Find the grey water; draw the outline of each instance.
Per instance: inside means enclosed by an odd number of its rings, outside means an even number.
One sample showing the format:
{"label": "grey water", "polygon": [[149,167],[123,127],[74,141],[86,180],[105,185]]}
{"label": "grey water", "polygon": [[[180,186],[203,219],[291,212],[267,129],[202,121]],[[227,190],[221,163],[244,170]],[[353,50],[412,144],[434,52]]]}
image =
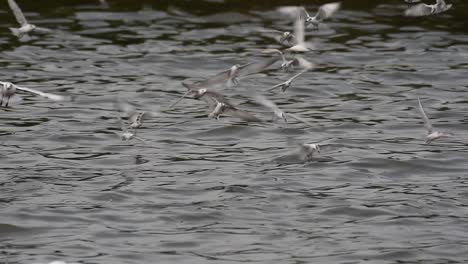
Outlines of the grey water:
{"label": "grey water", "polygon": [[[326,1],[140,1],[108,0],[108,7],[101,6],[99,1],[18,1],[30,23],[53,30],[49,34],[33,34],[29,40],[18,40],[7,28],[17,26],[5,0],[0,5],[0,79],[43,91],[74,97],[71,101],[55,102],[25,94],[21,102],[0,110],[0,263],[47,263],[55,260],[86,263],[468,263],[468,142],[462,139],[468,129],[468,54],[467,1],[453,0],[453,10],[433,17],[407,18],[402,15],[408,4],[398,0],[343,1],[342,9],[318,31],[308,30],[305,38],[317,47],[303,56],[316,64],[315,68],[296,79],[286,93],[264,94],[285,111],[298,114],[314,126],[291,120],[287,123],[244,123],[232,118],[208,119],[208,109],[202,101],[186,98],[171,110],[166,108],[184,92],[181,81],[202,79],[234,65],[255,61],[269,57],[258,50],[279,47],[263,29],[291,30],[293,23],[275,11],[281,5],[303,4],[311,14]],[[263,91],[289,77],[276,66],[264,73],[243,79],[238,87],[219,89],[235,103],[268,119],[249,94]],[[161,111],[160,116],[146,120],[137,133],[144,141],[119,139],[120,124],[112,103],[117,98],[123,98],[143,109]],[[462,140],[440,140],[428,145],[424,143],[426,132],[417,109],[418,96],[435,128],[456,132]],[[317,159],[307,163],[294,162],[295,146],[287,143],[291,140],[324,145]]]}

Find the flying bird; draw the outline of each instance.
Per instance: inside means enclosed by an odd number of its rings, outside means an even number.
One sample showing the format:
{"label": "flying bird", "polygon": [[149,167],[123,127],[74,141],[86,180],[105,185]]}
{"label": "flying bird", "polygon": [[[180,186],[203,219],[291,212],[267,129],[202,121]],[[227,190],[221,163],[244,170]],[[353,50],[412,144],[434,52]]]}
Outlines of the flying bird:
{"label": "flying bird", "polygon": [[323,22],[323,20],[328,18],[334,14],[340,7],[340,3],[338,2],[333,2],[335,3],[330,3],[320,6],[318,11],[314,17],[310,16],[306,9],[302,7],[302,9],[304,12],[306,16],[305,22],[306,26],[311,25],[314,27],[312,28],[318,29],[319,25]]}
{"label": "flying bird", "polygon": [[128,128],[133,129],[140,128],[142,125],[144,120],[149,117],[155,117],[159,115],[159,113],[158,112],[142,111],[137,111],[135,107],[130,104],[126,101],[122,99],[118,99],[114,104],[115,109],[119,112],[124,113],[127,117],[129,123]]}
{"label": "flying bird", "polygon": [[258,73],[262,72],[278,60],[277,56],[272,58],[264,59],[257,62],[254,62],[241,65],[238,64],[234,65],[229,69],[217,74],[202,81],[192,83],[192,85],[199,88],[204,87],[210,87],[215,85],[224,84],[229,87],[239,84],[239,78],[244,77]]}
{"label": "flying bird", "polygon": [[238,109],[231,103],[225,98],[225,96],[217,92],[209,91],[207,89],[203,88],[196,90],[191,89],[190,86],[186,86],[190,91],[190,92],[194,94],[194,98],[203,100],[207,104],[209,108],[212,112],[209,114],[210,118],[214,118],[218,119],[219,115],[223,114],[239,118],[244,121],[251,122],[261,122],[261,120],[249,113],[243,110]]}
{"label": "flying bird", "polygon": [[442,138],[453,137],[453,134],[444,132],[436,131],[434,130],[432,125],[425,112],[421,103],[420,99],[418,97],[418,109],[421,115],[424,122],[424,125],[427,131],[427,134],[425,142],[426,144],[430,144],[433,141],[437,139]]}
{"label": "flying bird", "polygon": [[312,126],[312,124],[304,119],[294,114],[290,113],[286,113],[279,108],[274,102],[261,95],[255,95],[255,100],[260,104],[267,108],[271,111],[273,112],[273,117],[272,121],[277,123],[277,120],[282,119],[287,123],[287,118],[288,116],[293,118],[310,126]]}
{"label": "flying bird", "polygon": [[295,60],[297,64],[303,67],[303,70],[302,70],[298,73],[294,75],[284,82],[278,84],[273,86],[272,87],[267,89],[267,91],[271,91],[277,88],[281,88],[281,89],[284,93],[291,85],[293,80],[295,79],[304,73],[308,71],[313,68],[314,65],[301,57],[296,57]]}
{"label": "flying bird", "polygon": [[0,101],[0,105],[1,107],[5,101],[5,107],[8,107],[9,102],[12,97],[16,95],[16,92],[25,92],[40,96],[55,101],[61,101],[66,100],[64,96],[48,93],[41,92],[37,90],[29,88],[23,87],[18,86],[10,82],[0,82],[1,87],[0,88],[1,99]]}
{"label": "flying bird", "polygon": [[405,11],[405,15],[408,16],[425,16],[429,15],[438,14],[449,10],[452,6],[452,4],[446,4],[444,0],[436,0],[438,1],[434,4],[430,5],[423,3],[415,5],[409,8]]}
{"label": "flying bird", "polygon": [[12,34],[19,38],[20,38],[29,33],[35,31],[49,32],[50,30],[43,28],[37,27],[33,24],[28,23],[23,13],[17,4],[14,0],[8,0],[8,3],[17,21],[20,25],[20,27],[18,28],[10,28]]}
{"label": "flying bird", "polygon": [[295,39],[295,37],[293,33],[289,31],[281,31],[273,29],[264,29],[259,32],[270,33],[274,34],[281,37],[277,38],[279,37],[274,38],[279,42],[279,44],[286,46],[291,44]]}

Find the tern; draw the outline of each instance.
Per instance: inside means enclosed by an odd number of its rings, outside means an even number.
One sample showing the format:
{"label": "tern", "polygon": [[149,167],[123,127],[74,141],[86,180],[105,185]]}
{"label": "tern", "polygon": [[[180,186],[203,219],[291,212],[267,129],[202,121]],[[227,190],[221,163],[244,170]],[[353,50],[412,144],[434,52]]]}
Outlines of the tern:
{"label": "tern", "polygon": [[35,25],[28,23],[23,13],[17,4],[14,0],[8,0],[8,3],[17,21],[20,25],[20,27],[18,28],[10,28],[12,34],[19,38],[23,37],[25,35],[33,31],[36,31],[49,32],[50,30],[44,28],[36,27]]}
{"label": "tern", "polygon": [[194,98],[203,100],[208,106],[212,111],[209,115],[210,118],[214,118],[219,119],[219,115],[224,114],[239,118],[244,121],[251,122],[261,122],[261,120],[249,113],[245,111],[238,109],[225,98],[222,94],[215,92],[202,88],[197,90],[193,89],[188,85],[183,83],[185,87],[189,89],[190,92],[194,94]]}
{"label": "tern", "polygon": [[261,52],[266,53],[276,53],[280,55],[282,60],[281,66],[280,67],[286,71],[288,71],[290,70],[292,65],[294,64],[295,60],[287,60],[284,54],[281,50],[277,49],[266,49]]}
{"label": "tern", "polygon": [[312,126],[313,125],[309,122],[298,116],[294,114],[288,113],[286,113],[279,108],[274,102],[268,99],[261,95],[258,95],[254,97],[256,101],[273,112],[273,117],[272,121],[275,122],[279,119],[283,119],[287,124],[287,116],[289,116],[310,126]]}
{"label": "tern", "polygon": [[264,59],[257,62],[249,63],[242,65],[238,64],[234,65],[229,69],[215,75],[205,80],[193,83],[194,86],[200,87],[209,87],[215,85],[221,84],[225,84],[229,87],[239,84],[239,78],[259,73],[263,71],[274,63],[278,60],[277,56],[272,58]]}
{"label": "tern", "polygon": [[284,82],[277,84],[266,90],[269,91],[273,90],[280,87],[283,92],[285,92],[291,85],[292,81],[304,73],[308,71],[314,67],[314,65],[301,57],[296,57],[295,60],[297,64],[302,66],[304,68],[300,72],[294,75]]}
{"label": "tern", "polygon": [[418,109],[421,115],[424,122],[424,125],[427,131],[427,134],[425,142],[426,144],[430,144],[433,141],[437,139],[442,138],[453,137],[453,134],[444,132],[436,131],[434,130],[432,125],[425,112],[421,103],[420,99],[418,97],[418,104],[419,108]]}
{"label": "tern", "polygon": [[129,103],[122,99],[118,99],[114,104],[114,106],[119,112],[123,112],[128,118],[129,125],[128,128],[133,129],[139,128],[141,127],[144,120],[148,117],[155,117],[159,115],[157,112],[141,111],[137,111],[135,107],[129,104]]}
{"label": "tern", "polygon": [[315,153],[319,153],[320,155],[320,145],[318,144],[312,144],[304,143],[299,146],[299,154],[300,160],[304,162],[312,160],[313,156]]}
{"label": "tern", "polygon": [[0,93],[1,95],[0,106],[2,106],[4,101],[6,102],[4,107],[8,107],[9,102],[11,97],[15,96],[15,95],[17,91],[21,91],[30,93],[47,98],[54,101],[62,101],[66,98],[64,96],[48,93],[40,92],[40,91],[29,88],[23,87],[18,86],[10,82],[0,82]]}
{"label": "tern", "polygon": [[278,39],[276,38],[277,41],[282,45],[287,45],[291,43],[295,40],[295,37],[293,33],[289,31],[281,31],[273,29],[265,29],[260,31],[260,32],[271,33],[282,36]]}
{"label": "tern", "polygon": [[338,2],[333,2],[335,3],[330,3],[320,6],[318,11],[314,17],[310,16],[305,9],[305,8],[301,7],[306,15],[305,23],[307,25],[305,26],[312,25],[314,29],[318,29],[319,25],[323,22],[323,20],[328,18],[334,14],[340,7],[340,3]]}
{"label": "tern", "polygon": [[452,6],[452,4],[446,4],[444,0],[437,0],[436,4],[428,5],[424,3],[418,4],[409,8],[405,11],[405,15],[408,16],[424,16],[441,13],[446,11],[450,9]]}

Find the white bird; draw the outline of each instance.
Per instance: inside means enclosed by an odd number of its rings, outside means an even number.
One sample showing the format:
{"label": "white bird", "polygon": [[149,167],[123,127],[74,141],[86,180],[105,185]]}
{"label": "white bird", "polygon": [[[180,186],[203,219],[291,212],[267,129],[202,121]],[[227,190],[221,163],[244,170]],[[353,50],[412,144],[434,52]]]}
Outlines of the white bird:
{"label": "white bird", "polygon": [[286,71],[289,71],[294,63],[295,63],[295,60],[287,60],[284,54],[281,50],[277,49],[266,49],[261,52],[263,53],[276,53],[280,55],[282,59],[282,63],[281,63],[280,67]]}
{"label": "white bird", "polygon": [[283,119],[286,123],[287,121],[286,114],[273,102],[270,100],[269,100],[263,96],[259,95],[257,95],[256,97],[255,95],[255,100],[262,105],[269,109],[273,112],[273,122],[275,122],[279,119]]}
{"label": "white bird", "polygon": [[137,111],[135,107],[131,105],[126,101],[122,99],[118,99],[114,104],[114,106],[118,111],[123,113],[127,116],[129,124],[128,127],[131,129],[135,129],[141,127],[144,120],[148,117],[155,117],[159,115],[159,113],[154,111],[150,112],[151,111]]}
{"label": "white bird", "polygon": [[273,29],[262,29],[264,30],[260,30],[260,32],[268,33],[272,33],[281,37],[279,38],[274,38],[282,45],[288,45],[294,41],[295,37],[293,33],[289,31],[281,31]]}
{"label": "white bird", "polygon": [[16,93],[18,91],[26,92],[30,93],[47,98],[54,101],[62,101],[66,98],[64,96],[48,93],[41,92],[37,90],[29,88],[23,87],[18,86],[10,82],[0,82],[1,88],[0,92],[1,96],[0,107],[3,103],[6,98],[6,105],[5,105],[7,108],[11,97],[13,97]]}
{"label": "white bird", "polygon": [[234,65],[229,69],[217,74],[202,81],[195,82],[190,85],[200,88],[204,88],[219,84],[225,84],[229,87],[239,84],[239,78],[255,74],[263,71],[274,63],[278,60],[277,56],[272,58],[264,59],[257,62],[254,62],[241,65],[238,64]]}
{"label": "white bird", "polygon": [[313,156],[315,153],[319,153],[320,155],[320,145],[318,144],[310,144],[304,143],[299,146],[299,156],[301,161],[306,162],[312,160]]}
{"label": "white bird", "polygon": [[273,120],[271,121],[275,122],[279,119],[283,119],[286,123],[287,122],[287,118],[288,116],[293,118],[308,125],[308,126],[312,126],[312,124],[304,119],[294,114],[290,113],[286,113],[279,108],[274,102],[268,99],[261,95],[256,95],[255,98],[256,101],[273,112]]}
{"label": "white bird", "polygon": [[411,7],[406,10],[405,13],[406,16],[424,16],[441,13],[446,11],[450,9],[452,6],[452,4],[446,4],[444,0],[437,0],[436,4],[429,5],[422,3]]}
{"label": "white bird", "polygon": [[219,120],[220,115],[223,113],[226,108],[226,104],[219,102],[215,99],[217,103],[213,110],[208,116],[210,118],[214,119]]}
{"label": "white bird", "polygon": [[303,67],[303,70],[298,73],[294,75],[284,82],[281,83],[273,86],[266,91],[269,91],[273,90],[280,87],[283,92],[285,92],[291,85],[292,81],[304,73],[308,71],[314,67],[314,65],[301,57],[296,57],[295,60],[297,64]]}
{"label": "white bird", "polygon": [[11,32],[16,36],[19,38],[33,31],[36,31],[49,32],[50,30],[44,28],[36,27],[35,25],[28,23],[23,13],[17,4],[14,0],[8,0],[8,3],[17,21],[20,25],[20,27],[18,28],[10,28]]}
{"label": "white bird", "polygon": [[190,85],[183,83],[186,88],[192,93],[194,94],[194,98],[203,100],[208,106],[211,111],[209,117],[218,119],[219,115],[224,114],[239,118],[244,121],[251,122],[261,122],[261,120],[256,117],[248,112],[237,108],[228,100],[221,94],[216,92],[210,91],[204,88],[198,89],[198,90],[190,88]]}
{"label": "white bird", "polygon": [[340,3],[338,2],[333,2],[335,3],[330,3],[320,6],[318,11],[314,17],[310,16],[305,9],[306,8],[302,8],[306,16],[305,22],[306,26],[311,25],[314,27],[312,28],[318,29],[318,27],[323,21],[323,20],[328,18],[334,14],[340,7]]}
{"label": "white bird", "polygon": [[425,142],[426,144],[430,144],[433,141],[437,139],[442,138],[453,137],[453,134],[444,132],[436,131],[433,129],[432,125],[425,112],[421,103],[420,99],[418,97],[418,101],[419,107],[418,109],[421,115],[424,122],[424,125],[427,131],[427,134]]}

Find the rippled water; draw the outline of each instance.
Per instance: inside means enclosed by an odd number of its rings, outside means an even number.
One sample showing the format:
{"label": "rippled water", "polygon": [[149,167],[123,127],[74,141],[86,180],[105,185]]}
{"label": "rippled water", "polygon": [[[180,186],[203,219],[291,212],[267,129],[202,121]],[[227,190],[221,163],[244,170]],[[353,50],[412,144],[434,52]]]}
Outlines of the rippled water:
{"label": "rippled water", "polygon": [[[0,168],[0,263],[43,263],[58,259],[70,262],[95,263],[467,263],[468,241],[467,141],[437,141],[430,145],[424,144],[425,131],[416,106],[420,96],[433,125],[464,135],[467,129],[468,41],[466,22],[468,2],[454,0],[454,10],[440,16],[415,19],[401,17],[406,5],[398,1],[345,1],[343,8],[322,30],[308,33],[307,39],[315,43],[316,50],[305,55],[318,66],[296,80],[287,92],[267,95],[286,111],[298,114],[314,124],[312,128],[299,122],[246,124],[230,118],[209,120],[204,102],[186,99],[170,111],[166,107],[185,91],[180,82],[189,78],[195,80],[211,75],[236,63],[245,63],[265,58],[257,50],[277,47],[274,40],[258,30],[263,28],[290,29],[293,23],[278,16],[276,9],[282,1],[153,3],[149,1],[109,1],[109,8],[102,8],[97,1],[19,1],[31,23],[52,29],[55,34],[35,35],[28,41],[18,41],[7,28],[16,24],[5,2],[0,11],[1,79],[44,91],[75,96],[76,101],[56,103],[24,94],[22,102],[0,112]],[[162,116],[148,120],[138,134],[146,143],[137,141],[123,142],[118,137],[120,126],[111,102],[117,97],[125,98],[143,109],[162,109]],[[237,105],[259,111],[247,92],[260,91],[285,80],[288,75],[280,71],[273,70],[241,81],[240,87],[223,90]],[[324,144],[320,159],[305,164],[276,162],[296,149],[287,143],[290,138],[299,141]],[[313,3],[305,7],[314,11],[320,3]]]}

